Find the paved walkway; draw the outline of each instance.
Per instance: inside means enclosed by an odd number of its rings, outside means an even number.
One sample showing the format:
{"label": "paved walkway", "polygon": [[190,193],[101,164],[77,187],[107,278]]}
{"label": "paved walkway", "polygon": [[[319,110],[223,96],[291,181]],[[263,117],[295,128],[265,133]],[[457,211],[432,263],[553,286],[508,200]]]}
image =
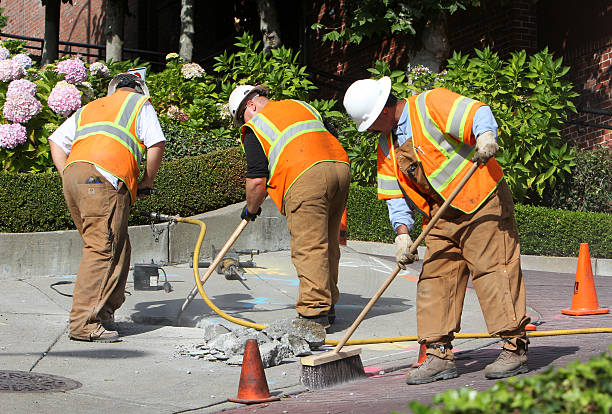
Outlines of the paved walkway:
{"label": "paved walkway", "polygon": [[[467,386],[484,390],[494,383],[483,378],[482,367],[496,357],[498,346],[492,339],[455,340],[460,378],[409,388],[402,378],[419,353],[415,342],[363,346],[362,360],[368,371],[383,374],[325,390],[309,392],[298,382],[300,365],[295,357],[265,371],[271,394],[284,396],[279,402],[246,406],[225,401],[237,394],[241,368],[180,355],[181,349],[203,343],[201,330],[193,327],[200,318],[222,321],[199,297],[190,306],[178,326],[174,326],[180,306],[194,285],[192,271],[187,265],[163,267],[174,291],[136,291],[129,282],[126,302],[116,314],[123,341],[112,345],[68,341],[66,328],[71,302],[72,284],[50,285],[74,280],[74,275],[28,279],[18,277],[4,282],[0,310],[0,370],[55,375],[76,381],[81,385],[69,391],[40,393],[0,392],[1,412],[30,413],[177,413],[186,412],[209,413],[222,411],[276,413],[350,413],[408,411],[406,403],[411,399],[428,402],[433,394],[451,388]],[[261,254],[253,258],[257,266],[248,270],[244,283],[214,274],[204,287],[215,304],[233,316],[263,324],[293,316],[297,286],[288,251]],[[338,340],[394,266],[393,258],[378,252],[360,252],[343,247],[338,319],[331,337]],[[525,273],[530,313],[541,318],[540,330],[612,326],[612,316],[569,317],[560,315],[560,309],[570,306],[575,275],[529,271]],[[415,335],[415,290],[419,267],[417,263],[398,276],[355,334],[355,338]],[[533,338],[529,354],[532,373],[542,372],[550,365],[563,365],[577,358],[585,360],[604,351],[612,341],[612,334]],[[474,291],[468,289],[462,323],[463,332],[482,332],[486,330]],[[596,283],[600,305],[612,305],[612,277],[598,277]]]}

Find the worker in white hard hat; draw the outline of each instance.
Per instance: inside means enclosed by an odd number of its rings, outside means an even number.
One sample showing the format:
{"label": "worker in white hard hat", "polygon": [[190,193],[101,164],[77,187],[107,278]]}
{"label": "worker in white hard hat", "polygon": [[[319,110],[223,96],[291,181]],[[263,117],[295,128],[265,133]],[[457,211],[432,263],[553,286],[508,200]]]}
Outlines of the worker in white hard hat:
{"label": "worker in white hard hat", "polygon": [[497,150],[497,124],[489,106],[441,87],[403,99],[397,99],[391,93],[391,79],[384,77],[378,80],[366,79],[355,81],[344,94],[344,106],[359,130],[380,133],[377,149],[378,197],[386,200],[392,226],[397,234],[395,239],[397,264],[403,268],[419,258],[409,251],[414,210],[424,215],[424,227],[474,163],[480,165],[425,239],[427,247],[417,287],[417,326],[419,343],[426,345],[427,358],[420,366],[407,374],[406,383],[421,384],[457,376],[451,342],[459,330],[465,292],[470,275],[483,312],[489,333],[503,338],[503,349],[496,360],[485,368],[486,378],[502,378],[527,372],[527,338],[524,330],[530,319],[526,315],[525,290],[520,265],[520,250],[512,197],[500,166],[494,157]]}
{"label": "worker in white hard hat", "polygon": [[246,184],[246,204],[241,214],[242,219],[253,220],[260,214],[263,201],[269,195],[282,214],[286,215],[291,238],[290,244],[292,260],[297,272],[299,285],[296,307],[299,318],[309,319],[327,328],[335,321],[335,308],[339,295],[337,286],[340,251],[338,238],[341,220],[347,201],[350,178],[350,169],[347,155],[334,134],[335,130],[327,124],[315,108],[305,102],[291,99],[277,101],[268,99],[268,88],[264,86],[241,85],[235,88],[229,99],[229,110],[236,124],[241,126],[241,139],[247,159]]}
{"label": "worker in white hard hat", "polygon": [[[72,340],[103,342],[118,342],[119,334],[114,328],[114,313],[125,301],[125,287],[129,271],[131,250],[128,232],[128,220],[131,207],[137,196],[150,194],[165,149],[165,138],[153,106],[149,101],[148,90],[141,78],[124,72],[114,77],[108,86],[108,96],[92,101],[80,109],[59,126],[49,139],[52,158],[62,180],[65,199],[75,225],[83,240],[84,246],[73,295],[73,305],[70,313],[69,336]],[[139,164],[146,155],[144,177],[139,181]]]}

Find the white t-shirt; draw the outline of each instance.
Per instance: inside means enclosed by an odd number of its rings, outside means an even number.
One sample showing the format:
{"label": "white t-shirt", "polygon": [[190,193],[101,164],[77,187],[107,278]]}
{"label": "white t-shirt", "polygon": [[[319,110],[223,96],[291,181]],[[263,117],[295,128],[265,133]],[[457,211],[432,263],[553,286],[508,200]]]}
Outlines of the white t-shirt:
{"label": "white t-shirt", "polygon": [[[156,113],[151,103],[148,100],[143,106],[138,115],[136,123],[136,128],[137,136],[143,143],[148,148],[158,143],[166,140],[162,130]],[[48,139],[62,148],[66,154],[70,153],[72,145],[76,135],[76,124],[75,113],[62,123],[52,134]],[[118,179],[113,175],[105,171],[100,168],[96,167],[102,176],[104,176],[116,189],[118,185]]]}

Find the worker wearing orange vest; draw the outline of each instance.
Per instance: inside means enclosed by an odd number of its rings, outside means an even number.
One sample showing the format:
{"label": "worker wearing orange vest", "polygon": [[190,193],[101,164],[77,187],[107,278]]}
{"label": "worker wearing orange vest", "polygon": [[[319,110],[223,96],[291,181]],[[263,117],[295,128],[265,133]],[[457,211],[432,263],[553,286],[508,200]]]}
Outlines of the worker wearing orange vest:
{"label": "worker wearing orange vest", "polygon": [[[92,101],[67,119],[50,137],[51,155],[62,179],[65,199],[75,225],[83,240],[84,246],[73,295],[69,337],[74,340],[106,342],[117,342],[119,336],[117,331],[110,330],[115,312],[125,301],[124,291],[129,270],[131,249],[128,232],[128,219],[131,207],[139,192],[150,193],[164,152],[165,139],[155,112],[150,102],[146,85],[139,77],[128,73],[115,76],[109,85],[108,96]],[[146,153],[146,168],[142,180],[138,183],[138,165]]]}
{"label": "worker wearing orange vest", "polygon": [[356,81],[346,91],[343,104],[359,130],[380,133],[378,144],[378,198],[387,200],[391,220],[396,233],[396,261],[403,268],[419,258],[408,250],[412,242],[409,235],[413,225],[412,212],[417,211],[424,215],[424,227],[476,161],[481,164],[425,239],[427,247],[417,287],[417,326],[419,343],[426,345],[427,358],[420,366],[407,374],[407,384],[420,384],[458,376],[450,343],[460,328],[462,308],[470,273],[490,334],[500,335],[504,341],[502,351],[496,361],[484,368],[486,378],[503,378],[528,371],[525,326],[530,320],[526,315],[525,291],[520,265],[520,251],[512,198],[501,168],[493,156],[498,148],[496,141],[497,124],[487,105],[440,87],[399,101],[391,93],[391,79],[384,77],[378,80],[368,79]]}
{"label": "worker wearing orange vest", "polygon": [[296,307],[298,317],[312,320],[326,328],[335,320],[335,304],[338,300],[339,293],[337,288],[340,251],[338,239],[341,218],[346,205],[350,178],[350,170],[347,154],[317,111],[305,102],[294,100],[275,101],[268,99],[268,88],[264,86],[241,85],[234,89],[229,99],[229,109],[237,125],[241,125],[241,136],[247,159],[246,190],[247,202],[241,214],[242,219],[254,220],[260,213],[263,200],[269,195],[282,214],[286,215],[291,238],[290,244],[292,260],[299,278],[299,289]]}

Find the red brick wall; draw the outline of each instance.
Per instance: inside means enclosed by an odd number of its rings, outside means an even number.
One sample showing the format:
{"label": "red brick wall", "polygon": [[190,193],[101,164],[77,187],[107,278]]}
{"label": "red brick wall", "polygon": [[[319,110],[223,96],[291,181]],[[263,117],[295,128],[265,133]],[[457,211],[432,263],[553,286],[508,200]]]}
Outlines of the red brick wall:
{"label": "red brick wall", "polygon": [[[565,56],[564,63],[571,66],[571,70],[568,74],[574,83],[575,90],[581,95],[574,100],[578,109],[597,109],[607,111],[612,115],[612,89],[610,83],[612,75],[612,38],[609,43],[600,45],[590,50],[578,50]],[[582,148],[593,148],[601,144],[612,145],[612,130],[592,126],[576,125],[571,125],[563,129],[562,134]],[[570,115],[570,119],[612,127],[612,116],[582,112]]]}
{"label": "red brick wall", "polygon": [[449,17],[448,24],[448,33],[451,50],[460,51],[464,53],[473,53],[473,48],[481,49],[488,46],[502,57],[506,57],[513,51],[524,49],[529,53],[536,51],[537,45],[537,13],[533,2],[526,0],[516,0],[501,7],[496,1],[483,1],[481,7],[471,7],[464,11],[457,12]]}
{"label": "red brick wall", "polygon": [[[571,67],[567,75],[580,97],[575,98],[575,103],[578,108],[588,108],[602,110],[612,113],[612,92],[610,82],[612,75],[612,11],[609,0],[591,0],[582,7],[576,7],[574,0],[541,0],[538,4],[538,43],[542,46],[547,45],[552,52],[563,58],[563,64]],[[568,125],[562,132],[566,137],[576,143],[582,148],[592,148],[601,144],[612,145],[612,130],[588,126],[566,124]],[[612,116],[579,112],[568,117],[573,120],[604,125],[612,127]]]}
{"label": "red brick wall", "polygon": [[[60,32],[59,37],[60,41],[105,45],[103,29],[104,16],[103,7],[104,0],[73,0],[73,5],[62,3],[60,11]],[[4,9],[3,14],[8,17],[8,25],[3,29],[4,33],[40,38],[44,38],[44,21],[45,9],[41,4],[41,0],[4,0],[1,5]],[[96,54],[97,50],[82,48],[72,47],[72,51]],[[62,52],[71,49],[67,46],[60,46],[60,57]],[[40,42],[28,42],[28,44],[39,47]],[[33,54],[41,54],[39,50],[29,50]]]}

